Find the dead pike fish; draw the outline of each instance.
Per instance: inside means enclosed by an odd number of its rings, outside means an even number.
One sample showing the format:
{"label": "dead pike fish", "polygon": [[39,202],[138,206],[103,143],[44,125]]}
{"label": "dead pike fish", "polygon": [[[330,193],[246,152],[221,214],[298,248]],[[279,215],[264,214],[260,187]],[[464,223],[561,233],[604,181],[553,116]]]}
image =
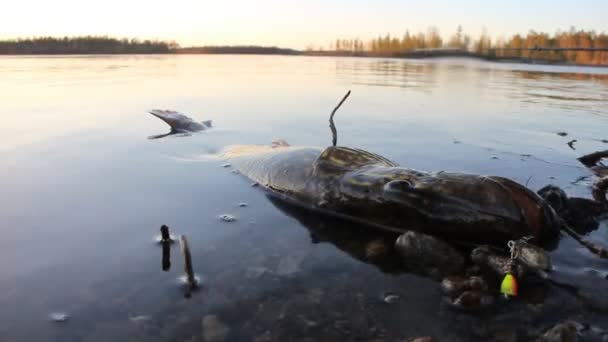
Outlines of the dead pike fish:
{"label": "dead pike fish", "polygon": [[306,208],[398,233],[413,230],[465,242],[504,244],[510,240],[531,236],[536,243],[552,240],[557,237],[560,227],[559,219],[552,208],[539,196],[525,187],[511,180],[501,177],[449,172],[424,172],[402,167],[379,155],[358,149],[336,146],[324,149],[313,147],[294,147],[282,144],[271,146],[233,146],[225,150],[223,155],[242,174],[264,187],[274,196]]}
{"label": "dead pike fish", "polygon": [[199,122],[194,121],[193,119],[183,114],[176,111],[166,110],[158,110],[150,110],[149,113],[162,120],[171,127],[171,131],[166,134],[150,137],[155,139],[175,134],[196,132],[203,131],[212,127],[212,122],[211,120]]}

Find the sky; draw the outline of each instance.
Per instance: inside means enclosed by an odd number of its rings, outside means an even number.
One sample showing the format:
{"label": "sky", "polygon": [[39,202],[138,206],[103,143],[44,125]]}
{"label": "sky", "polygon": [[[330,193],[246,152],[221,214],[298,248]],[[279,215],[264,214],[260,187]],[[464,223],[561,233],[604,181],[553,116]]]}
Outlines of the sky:
{"label": "sky", "polygon": [[566,30],[571,27],[608,33],[608,0],[499,0],[416,0],[244,0],[3,0],[0,9],[0,39],[39,36],[107,35],[120,38],[124,37],[148,39],[175,40],[182,46],[205,45],[269,45],[300,49],[310,46],[327,46],[337,38],[354,38],[367,39],[388,33],[400,36],[408,29],[412,32],[426,31],[429,26],[436,26],[444,38],[448,38],[461,24],[464,32],[476,37],[485,29],[494,38],[509,36],[516,33],[525,33],[532,29],[552,33],[560,29]]}

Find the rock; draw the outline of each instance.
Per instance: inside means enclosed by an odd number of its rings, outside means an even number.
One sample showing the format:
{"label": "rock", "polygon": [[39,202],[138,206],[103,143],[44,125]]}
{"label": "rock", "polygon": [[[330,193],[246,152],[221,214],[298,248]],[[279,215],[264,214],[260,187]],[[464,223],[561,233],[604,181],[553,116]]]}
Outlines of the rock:
{"label": "rock", "polygon": [[448,300],[448,302],[452,307],[468,311],[474,311],[482,309],[492,304],[494,299],[491,296],[487,295],[480,291],[465,291],[456,298],[457,299],[452,300]]}
{"label": "rock", "polygon": [[202,320],[202,334],[204,342],[217,342],[225,340],[229,332],[229,328],[220,321],[216,315],[205,315]]}
{"label": "rock", "polygon": [[[486,272],[491,272],[501,277],[511,270],[510,264],[512,260],[507,256],[498,255],[494,252],[493,252],[489,246],[481,246],[474,249],[471,253],[471,258],[473,262]],[[515,263],[515,275],[517,279],[521,278],[525,273],[524,267],[519,263]]]}
{"label": "rock", "polygon": [[375,260],[379,259],[384,256],[385,256],[388,250],[387,246],[383,240],[375,240],[366,244],[365,249],[365,255],[368,260]]}
{"label": "rock", "polygon": [[246,203],[242,202],[237,205],[240,207],[246,207],[249,205]]}
{"label": "rock", "polygon": [[400,300],[400,296],[398,294],[392,293],[389,292],[384,295],[384,302],[388,304],[393,304],[399,301]]}
{"label": "rock", "polygon": [[464,257],[455,249],[447,243],[428,235],[416,232],[410,231],[399,236],[395,243],[395,247],[403,259],[404,262],[417,268],[434,268],[445,274],[455,274],[461,272],[464,266]]}
{"label": "rock", "polygon": [[140,315],[136,316],[130,316],[129,319],[132,322],[136,324],[142,323],[150,320],[151,318],[150,316],[146,315]]}
{"label": "rock", "polygon": [[289,276],[294,274],[300,270],[300,265],[303,259],[301,256],[292,254],[282,259],[279,263],[277,267],[276,274],[283,276]]}
{"label": "rock", "polygon": [[231,169],[231,173],[236,174],[240,174],[240,173],[237,169],[233,169],[232,171]]}
{"label": "rock", "polygon": [[465,291],[482,291],[487,290],[487,286],[485,282],[482,278],[476,276],[472,276],[468,278],[456,277],[447,277],[442,280],[441,287],[444,293],[451,296],[456,296],[460,294]]}
{"label": "rock", "polygon": [[226,163],[222,165],[223,168],[227,168],[232,166],[231,165],[230,163]]}
{"label": "rock", "polygon": [[52,312],[54,313],[50,313],[49,316],[48,316],[51,321],[59,323],[67,321],[70,317],[67,313],[61,312]]}
{"label": "rock", "polygon": [[518,342],[517,333],[515,330],[511,330],[507,329],[508,330],[500,330],[494,333],[493,336],[492,341],[497,342]]}
{"label": "rock", "polygon": [[578,340],[576,326],[570,322],[564,322],[556,325],[545,332],[539,341],[544,342],[574,342]]}
{"label": "rock", "polygon": [[516,247],[518,250],[518,255],[517,259],[522,262],[527,266],[534,269],[545,271],[549,271],[552,269],[552,265],[550,257],[548,253],[543,249],[534,245],[530,244],[526,242],[517,242]]}
{"label": "rock", "polygon": [[220,219],[225,222],[232,222],[236,221],[236,217],[232,215],[228,214],[223,214],[219,216]]}
{"label": "rock", "polygon": [[262,334],[258,336],[254,339],[254,342],[269,342],[273,341],[271,332],[267,330]]}
{"label": "rock", "polygon": [[568,133],[566,132],[558,132],[556,133],[559,137],[560,136],[564,137],[568,135]]}
{"label": "rock", "polygon": [[419,337],[411,339],[410,339],[407,341],[414,342],[437,342],[437,340],[429,336],[425,336],[427,337]]}
{"label": "rock", "polygon": [[271,271],[267,268],[263,267],[251,267],[247,269],[245,273],[246,278],[251,279],[256,279],[260,277],[266,273],[268,273]]}

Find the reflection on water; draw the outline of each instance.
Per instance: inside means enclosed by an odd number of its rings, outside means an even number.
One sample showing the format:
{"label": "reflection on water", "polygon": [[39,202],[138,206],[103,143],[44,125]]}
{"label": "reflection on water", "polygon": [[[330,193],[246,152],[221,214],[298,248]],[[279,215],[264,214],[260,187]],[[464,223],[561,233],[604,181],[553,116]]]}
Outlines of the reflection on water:
{"label": "reflection on water", "polygon": [[[404,166],[427,170],[451,170],[506,176],[536,189],[553,182],[572,195],[589,197],[589,172],[574,159],[579,155],[608,147],[600,141],[607,137],[608,89],[606,69],[489,63],[464,59],[417,60],[262,56],[79,56],[75,57],[0,57],[0,88],[4,131],[0,139],[0,186],[2,190],[0,213],[4,229],[0,249],[5,262],[0,280],[0,341],[162,340],[199,340],[213,332],[232,340],[295,340],[306,337],[334,340],[379,338],[393,340],[426,335],[447,339],[491,338],[495,334],[515,331],[520,335],[567,318],[598,326],[608,326],[605,276],[608,266],[565,237],[552,255],[557,269],[547,289],[521,289],[526,296],[544,296],[531,307],[524,300],[508,303],[483,316],[458,313],[442,304],[438,283],[395,264],[393,258],[369,260],[369,243],[378,248],[385,237],[341,229],[337,222],[276,207],[261,192],[213,158],[198,158],[231,144],[265,144],[280,137],[293,145],[327,145],[332,140],[327,127],[328,114],[347,88],[354,92],[336,116],[342,144],[376,152]],[[184,268],[179,248],[164,248],[152,241],[162,223],[171,226],[173,235],[187,234],[195,271],[204,279],[202,288],[187,300],[176,280]],[[166,131],[165,124],[145,113],[152,108],[175,109],[202,120],[214,120],[215,128],[206,132],[150,140],[146,137]],[[589,238],[608,244],[608,227],[604,220]],[[60,324],[49,322],[48,314],[63,311],[71,318]],[[221,213],[235,216],[233,223],[217,219]],[[399,298],[390,304],[383,300],[389,293]],[[566,142],[576,139],[576,152]]]}

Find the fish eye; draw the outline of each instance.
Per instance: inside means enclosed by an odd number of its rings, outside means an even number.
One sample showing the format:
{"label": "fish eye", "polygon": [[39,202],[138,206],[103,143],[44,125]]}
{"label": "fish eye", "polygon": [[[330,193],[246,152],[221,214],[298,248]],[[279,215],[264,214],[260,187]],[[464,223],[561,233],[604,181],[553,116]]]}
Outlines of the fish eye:
{"label": "fish eye", "polygon": [[413,189],[413,185],[410,181],[406,180],[395,180],[388,182],[385,186],[385,190],[400,191],[409,191]]}

